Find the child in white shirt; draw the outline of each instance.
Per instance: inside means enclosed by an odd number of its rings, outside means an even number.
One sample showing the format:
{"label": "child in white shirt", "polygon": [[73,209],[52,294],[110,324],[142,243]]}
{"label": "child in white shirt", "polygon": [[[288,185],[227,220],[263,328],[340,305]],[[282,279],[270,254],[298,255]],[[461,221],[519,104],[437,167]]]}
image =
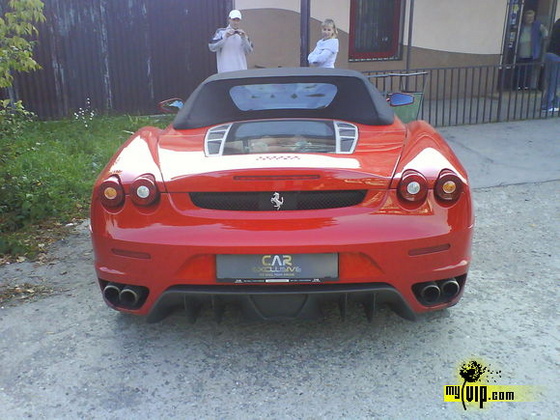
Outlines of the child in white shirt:
{"label": "child in white shirt", "polygon": [[334,64],[336,59],[339,48],[338,33],[335,23],[332,19],[326,19],[321,25],[321,30],[323,38],[318,41],[314,50],[309,54],[308,59],[309,64],[313,67],[334,68]]}

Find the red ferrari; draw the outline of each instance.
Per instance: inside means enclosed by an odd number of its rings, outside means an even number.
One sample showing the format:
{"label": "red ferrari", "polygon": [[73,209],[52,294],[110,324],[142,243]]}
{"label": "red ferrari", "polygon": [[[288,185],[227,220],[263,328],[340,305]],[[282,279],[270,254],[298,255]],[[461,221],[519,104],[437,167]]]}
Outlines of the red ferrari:
{"label": "red ferrari", "polygon": [[220,319],[227,304],[238,304],[247,316],[258,319],[281,319],[318,316],[324,303],[337,302],[343,315],[354,302],[362,303],[369,320],[379,305],[386,305],[405,318],[413,320],[419,313],[444,309],[457,303],[463,293],[470,263],[474,216],[466,171],[443,138],[426,121],[401,122],[391,106],[406,105],[414,98],[401,94],[385,97],[359,72],[337,69],[282,68],[223,73],[209,77],[195,90],[167,129],[143,128],[130,137],[102,171],[94,187],[91,208],[91,234],[95,256],[95,268],[103,298],[112,309],[144,316],[153,323],[180,309],[193,321],[204,307],[212,308]]}

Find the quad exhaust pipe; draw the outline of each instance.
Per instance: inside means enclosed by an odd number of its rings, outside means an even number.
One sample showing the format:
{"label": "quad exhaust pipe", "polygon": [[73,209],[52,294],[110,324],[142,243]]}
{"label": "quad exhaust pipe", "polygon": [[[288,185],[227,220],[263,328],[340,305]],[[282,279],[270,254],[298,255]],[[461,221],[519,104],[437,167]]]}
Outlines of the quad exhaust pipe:
{"label": "quad exhaust pipe", "polygon": [[136,308],[142,304],[147,294],[147,291],[145,287],[129,285],[125,285],[114,283],[108,283],[103,290],[103,295],[106,301],[114,306],[128,308]]}
{"label": "quad exhaust pipe", "polygon": [[122,306],[133,307],[137,306],[140,300],[143,296],[143,290],[136,286],[125,286],[120,293],[120,302]]}
{"label": "quad exhaust pipe", "polygon": [[419,289],[416,289],[421,301],[428,305],[436,304],[442,302],[446,302],[454,298],[460,293],[461,286],[455,278],[434,282],[428,282],[423,284],[419,284]]}
{"label": "quad exhaust pipe", "polygon": [[420,292],[420,295],[425,302],[429,304],[436,303],[440,298],[441,294],[441,290],[435,282],[431,282],[423,286]]}
{"label": "quad exhaust pipe", "polygon": [[103,290],[103,295],[106,300],[107,301],[111,304],[115,306],[119,306],[120,298],[120,293],[122,289],[122,285],[114,284],[116,283],[109,283]]}
{"label": "quad exhaust pipe", "polygon": [[458,282],[454,279],[450,279],[443,282],[440,287],[442,296],[445,299],[449,299],[453,298],[458,294],[460,290],[460,286]]}

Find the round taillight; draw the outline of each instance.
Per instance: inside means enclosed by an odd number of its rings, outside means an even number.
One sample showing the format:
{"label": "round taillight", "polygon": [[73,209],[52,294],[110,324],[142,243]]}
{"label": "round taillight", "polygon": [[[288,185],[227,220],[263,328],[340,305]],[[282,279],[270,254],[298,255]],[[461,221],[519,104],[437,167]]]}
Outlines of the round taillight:
{"label": "round taillight", "polygon": [[428,187],[426,179],[419,172],[409,170],[404,172],[398,186],[398,193],[401,198],[408,202],[415,203],[421,202],[427,197]]}
{"label": "round taillight", "polygon": [[154,203],[158,200],[159,196],[159,190],[158,190],[153,177],[149,175],[145,175],[138,178],[131,184],[130,191],[130,196],[133,202],[138,205],[144,206],[148,206]]}
{"label": "round taillight", "polygon": [[117,207],[123,204],[125,195],[124,190],[118,178],[113,176],[106,180],[101,183],[98,188],[98,197],[104,206],[109,207]]}
{"label": "round taillight", "polygon": [[446,202],[452,202],[456,201],[459,197],[462,191],[463,187],[463,183],[457,175],[450,171],[443,171],[438,178],[434,190],[436,197]]}

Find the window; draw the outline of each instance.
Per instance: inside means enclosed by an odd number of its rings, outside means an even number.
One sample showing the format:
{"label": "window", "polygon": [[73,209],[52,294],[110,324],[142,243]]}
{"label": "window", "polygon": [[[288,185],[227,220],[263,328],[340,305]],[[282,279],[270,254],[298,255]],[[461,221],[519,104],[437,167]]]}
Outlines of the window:
{"label": "window", "polygon": [[272,153],[290,152],[305,153],[336,153],[336,136],[332,121],[281,120],[283,121],[266,121],[248,122],[235,124],[230,131],[225,145],[223,154]]}
{"label": "window", "polygon": [[288,83],[266,84],[259,84],[235,86],[230,89],[230,94],[236,106],[242,111],[259,110],[286,109],[321,109],[327,107],[333,100],[337,92],[337,88],[334,84],[312,82],[314,83]]}
{"label": "window", "polygon": [[401,51],[404,15],[404,5],[402,0],[351,0],[350,40],[349,57],[350,61],[373,60],[395,60],[401,58]]}

